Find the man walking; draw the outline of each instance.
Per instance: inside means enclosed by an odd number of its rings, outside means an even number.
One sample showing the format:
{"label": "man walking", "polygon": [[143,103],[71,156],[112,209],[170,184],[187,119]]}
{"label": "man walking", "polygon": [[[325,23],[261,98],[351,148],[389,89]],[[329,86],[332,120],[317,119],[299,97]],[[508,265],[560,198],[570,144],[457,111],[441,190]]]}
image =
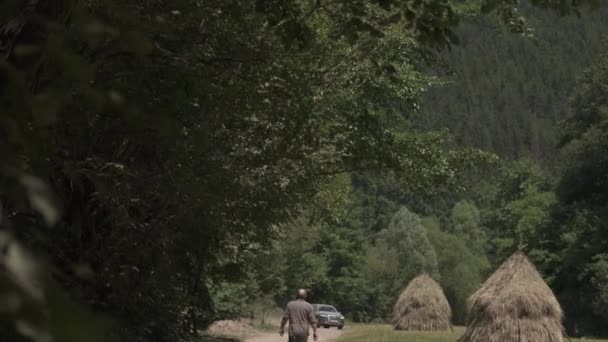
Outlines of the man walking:
{"label": "man walking", "polygon": [[305,289],[299,289],[296,294],[296,300],[290,301],[287,305],[285,309],[279,333],[282,337],[284,334],[284,328],[288,320],[289,322],[289,330],[288,334],[289,338],[288,342],[307,342],[309,334],[309,327],[312,326],[313,332],[313,338],[315,342],[318,339],[316,321],[313,306],[306,301],[307,293]]}

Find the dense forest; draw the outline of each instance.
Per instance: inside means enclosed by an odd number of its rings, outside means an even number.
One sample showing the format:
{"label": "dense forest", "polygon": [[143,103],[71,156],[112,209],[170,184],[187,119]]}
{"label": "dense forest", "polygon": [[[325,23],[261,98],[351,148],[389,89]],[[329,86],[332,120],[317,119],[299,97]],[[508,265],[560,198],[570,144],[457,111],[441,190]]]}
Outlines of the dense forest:
{"label": "dense forest", "polygon": [[420,111],[413,113],[413,121],[420,127],[428,129],[448,128],[458,139],[459,143],[476,146],[494,152],[507,159],[532,158],[546,168],[555,168],[560,161],[556,155],[560,131],[559,123],[573,113],[568,99],[572,96],[577,76],[592,62],[598,51],[602,37],[606,32],[602,24],[608,9],[602,7],[593,11],[584,11],[581,17],[557,18],[554,14],[532,8],[526,8],[528,21],[534,30],[534,37],[524,37],[512,34],[505,25],[489,17],[477,17],[462,23],[457,30],[460,43],[444,53],[445,67],[433,69],[445,82],[426,93]]}
{"label": "dense forest", "polygon": [[99,1],[53,0],[7,0],[0,4],[0,339],[11,341],[188,341],[214,320],[250,316],[285,304],[297,287],[310,289],[310,300],[335,304],[349,319],[361,322],[386,321],[401,290],[418,274],[427,273],[441,284],[452,307],[456,324],[466,322],[466,299],[506,257],[521,248],[531,257],[562,304],[569,335],[608,336],[608,235],[608,43],[603,41],[608,7],[596,1],[420,0],[183,0]]}

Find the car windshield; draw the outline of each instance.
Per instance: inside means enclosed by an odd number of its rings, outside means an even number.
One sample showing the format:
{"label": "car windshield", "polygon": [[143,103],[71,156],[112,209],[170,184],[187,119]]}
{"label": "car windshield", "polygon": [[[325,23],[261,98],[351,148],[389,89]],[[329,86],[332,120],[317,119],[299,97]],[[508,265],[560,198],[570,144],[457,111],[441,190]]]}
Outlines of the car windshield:
{"label": "car windshield", "polygon": [[318,307],[318,311],[329,312],[337,312],[337,311],[334,307],[330,306],[322,305]]}

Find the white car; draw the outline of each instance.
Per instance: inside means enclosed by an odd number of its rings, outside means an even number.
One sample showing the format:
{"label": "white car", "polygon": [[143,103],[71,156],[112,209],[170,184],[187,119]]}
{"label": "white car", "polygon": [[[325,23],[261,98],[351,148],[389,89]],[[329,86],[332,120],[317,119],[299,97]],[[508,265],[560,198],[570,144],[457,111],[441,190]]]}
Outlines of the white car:
{"label": "white car", "polygon": [[334,306],[325,304],[312,304],[315,311],[315,315],[317,319],[317,325],[327,328],[334,326],[341,330],[344,326],[345,318]]}

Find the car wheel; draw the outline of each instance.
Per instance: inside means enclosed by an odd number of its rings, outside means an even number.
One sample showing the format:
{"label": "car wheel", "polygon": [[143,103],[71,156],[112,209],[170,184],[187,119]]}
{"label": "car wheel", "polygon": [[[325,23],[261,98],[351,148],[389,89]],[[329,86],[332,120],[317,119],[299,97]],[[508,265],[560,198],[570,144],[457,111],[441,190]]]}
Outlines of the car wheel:
{"label": "car wheel", "polygon": [[325,330],[326,329],[330,328],[329,325],[324,325]]}
{"label": "car wheel", "polygon": [[344,326],[342,325],[343,326],[338,326],[338,329],[341,330],[342,330]]}

